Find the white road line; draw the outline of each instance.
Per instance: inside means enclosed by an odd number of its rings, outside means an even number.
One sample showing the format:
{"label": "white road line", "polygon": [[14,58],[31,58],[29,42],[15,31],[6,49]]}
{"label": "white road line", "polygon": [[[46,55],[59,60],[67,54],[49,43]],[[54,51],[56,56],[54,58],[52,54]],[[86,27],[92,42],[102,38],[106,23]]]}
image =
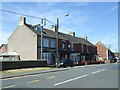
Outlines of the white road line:
{"label": "white road line", "polygon": [[91,73],[91,74],[95,74],[101,72],[101,71],[105,71],[107,69],[103,69],[96,71]]}
{"label": "white road line", "polygon": [[89,75],[86,74],[82,76],[81,76],[71,79],[61,82],[54,84],[55,86],[65,83],[78,79],[83,78]]}
{"label": "white road line", "polygon": [[7,88],[14,87],[16,85],[12,85],[8,86],[2,88]]}

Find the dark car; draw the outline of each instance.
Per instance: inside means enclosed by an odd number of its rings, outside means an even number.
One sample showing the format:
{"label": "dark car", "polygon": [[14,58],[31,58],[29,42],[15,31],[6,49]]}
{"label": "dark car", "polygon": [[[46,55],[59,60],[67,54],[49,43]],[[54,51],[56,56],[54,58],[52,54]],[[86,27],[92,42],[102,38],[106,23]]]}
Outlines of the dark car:
{"label": "dark car", "polygon": [[117,59],[117,63],[120,63],[120,59]]}
{"label": "dark car", "polygon": [[60,67],[65,67],[69,66],[73,67],[73,61],[70,59],[62,59],[60,63],[59,64]]}

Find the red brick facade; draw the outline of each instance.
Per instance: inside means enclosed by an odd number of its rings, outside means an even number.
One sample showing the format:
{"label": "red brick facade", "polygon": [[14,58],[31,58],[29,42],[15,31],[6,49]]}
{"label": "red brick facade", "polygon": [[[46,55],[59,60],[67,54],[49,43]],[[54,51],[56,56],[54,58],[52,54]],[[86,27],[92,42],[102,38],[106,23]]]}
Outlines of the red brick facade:
{"label": "red brick facade", "polygon": [[[60,60],[63,58],[69,58],[69,51],[68,44],[69,46],[69,41],[65,40],[63,40],[59,39],[58,44],[58,48]],[[64,44],[64,45],[63,46],[63,44]]]}
{"label": "red brick facade", "polygon": [[76,52],[77,53],[81,53],[82,51],[82,45],[78,43],[76,43],[74,44],[74,48]]}
{"label": "red brick facade", "polygon": [[106,59],[107,59],[107,48],[104,46],[98,43],[96,44],[95,44],[97,48],[98,58],[103,60]]}

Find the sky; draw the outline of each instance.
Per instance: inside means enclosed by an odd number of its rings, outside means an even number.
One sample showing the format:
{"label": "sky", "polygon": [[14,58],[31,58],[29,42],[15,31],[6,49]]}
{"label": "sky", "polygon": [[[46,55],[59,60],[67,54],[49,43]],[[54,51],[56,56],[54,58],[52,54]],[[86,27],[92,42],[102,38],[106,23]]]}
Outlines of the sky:
{"label": "sky", "polygon": [[[53,22],[54,23],[56,23],[56,18],[59,18],[59,25],[65,29],[60,28],[59,31],[65,33],[70,33],[67,31],[75,32],[76,36],[78,37],[82,37],[85,35],[89,36],[88,37],[88,40],[94,44],[95,44],[99,41],[100,41],[105,45],[108,47],[110,44],[110,47],[111,51],[115,52],[117,48],[118,51],[118,3],[116,2],[3,2],[2,5],[2,9],[8,10],[21,13],[32,16],[40,17],[41,18],[45,18]],[[0,31],[0,45],[4,43],[7,43],[7,40],[9,37],[17,27],[18,25],[19,18],[22,16],[14,14],[13,14],[5,12],[2,12],[2,27]],[[42,20],[29,17],[25,17],[27,18],[27,23],[30,24],[37,24],[42,22],[40,21]],[[51,23],[47,22],[45,28],[49,28],[53,25]],[[66,17],[63,15],[68,14],[70,15]],[[1,16],[0,18],[1,20]]]}

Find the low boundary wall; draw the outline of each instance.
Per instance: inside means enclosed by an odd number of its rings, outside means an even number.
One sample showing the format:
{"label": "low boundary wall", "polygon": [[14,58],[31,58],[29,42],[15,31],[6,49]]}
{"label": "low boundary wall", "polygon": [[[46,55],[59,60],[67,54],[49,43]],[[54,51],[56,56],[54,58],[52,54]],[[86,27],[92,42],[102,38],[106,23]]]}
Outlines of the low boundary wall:
{"label": "low boundary wall", "polygon": [[0,66],[0,71],[3,70],[16,69],[22,68],[26,68],[39,67],[43,67],[47,66],[47,62],[45,61],[1,61],[0,64],[1,68]]}

